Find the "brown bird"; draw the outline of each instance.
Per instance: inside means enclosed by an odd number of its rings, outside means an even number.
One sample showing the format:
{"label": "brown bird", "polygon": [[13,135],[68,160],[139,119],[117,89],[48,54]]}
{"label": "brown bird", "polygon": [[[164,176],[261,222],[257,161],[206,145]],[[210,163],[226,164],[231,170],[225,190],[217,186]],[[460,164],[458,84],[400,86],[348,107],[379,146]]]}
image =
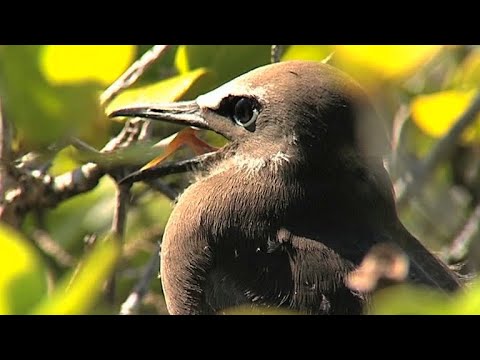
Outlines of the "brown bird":
{"label": "brown bird", "polygon": [[432,254],[402,226],[397,215],[391,182],[381,159],[388,147],[383,126],[359,85],[344,73],[328,65],[306,61],[291,61],[261,67],[239,77],[211,92],[192,101],[122,109],[114,112],[110,116],[128,116],[159,120],[212,130],[231,141],[217,152],[204,165],[202,174],[179,198],[166,227],[161,252],[161,277],[168,310],[172,314],[212,314],[237,305],[280,307],[310,314],[360,314],[369,296],[352,290],[346,284],[347,275],[355,270],[372,247],[379,244],[396,243],[410,258],[408,280],[424,284],[450,292],[461,287],[457,276]]}

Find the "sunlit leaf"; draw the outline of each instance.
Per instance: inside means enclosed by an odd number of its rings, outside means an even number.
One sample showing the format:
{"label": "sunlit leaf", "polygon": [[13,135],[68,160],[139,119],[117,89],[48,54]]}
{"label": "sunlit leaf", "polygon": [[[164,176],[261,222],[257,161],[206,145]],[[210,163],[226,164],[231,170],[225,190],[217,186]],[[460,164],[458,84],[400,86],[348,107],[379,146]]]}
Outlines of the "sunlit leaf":
{"label": "sunlit leaf", "polygon": [[120,244],[113,236],[109,236],[97,244],[92,251],[72,274],[63,280],[52,295],[46,299],[37,307],[33,311],[34,314],[85,314],[94,306],[101,293],[104,284],[111,274],[114,269],[121,252]]}
{"label": "sunlit leaf", "polygon": [[478,87],[480,83],[480,49],[476,49],[469,54],[462,63],[455,73],[453,82],[455,86],[465,89],[474,88]]}
{"label": "sunlit leaf", "polygon": [[25,314],[46,294],[47,286],[46,269],[33,248],[24,237],[6,225],[0,223],[0,314]]}
{"label": "sunlit leaf", "polygon": [[411,74],[416,71],[424,64],[433,58],[443,47],[439,45],[337,45],[335,48],[335,59],[340,60],[343,64],[348,63],[351,69],[358,66],[375,74],[386,79],[395,79],[402,78]]}
{"label": "sunlit leaf", "polygon": [[136,46],[132,45],[47,45],[44,49],[41,59],[41,68],[43,73],[50,83],[57,85],[73,84],[85,82],[97,82],[104,86],[107,86],[116,80],[127,68],[133,61],[136,54]]}
{"label": "sunlit leaf", "polygon": [[149,104],[163,102],[171,102],[180,99],[188,90],[192,86],[203,77],[209,73],[204,67],[196,70],[177,76],[158,82],[158,83],[129,90],[123,92],[108,105],[106,112],[109,113],[126,106],[144,105]]}
{"label": "sunlit leaf", "polygon": [[379,291],[373,298],[372,304],[369,313],[380,315],[435,315],[450,314],[451,310],[452,299],[447,295],[434,290],[435,289],[406,285],[398,285]]}
{"label": "sunlit leaf", "polygon": [[56,208],[49,211],[46,215],[45,220],[47,228],[52,238],[62,246],[68,250],[73,250],[77,247],[82,248],[83,244],[82,239],[87,235],[93,233],[101,233],[107,230],[111,223],[115,201],[115,186],[112,179],[105,176],[100,181],[98,185],[92,190],[61,202]]}
{"label": "sunlit leaf", "polygon": [[2,94],[3,109],[7,117],[14,123],[16,130],[16,142],[24,152],[43,147],[68,135],[74,135],[95,146],[101,146],[107,139],[107,132],[111,122],[106,120],[105,116],[101,110],[98,99],[99,84],[87,83],[65,86],[53,86],[47,82],[40,69],[39,60],[43,51],[43,46],[9,45],[3,48],[0,58],[0,90]]}
{"label": "sunlit leaf", "polygon": [[297,312],[284,308],[264,307],[260,306],[256,307],[246,306],[240,306],[238,307],[234,307],[223,310],[218,314],[225,315],[301,315],[301,313]]}
{"label": "sunlit leaf", "polygon": [[51,168],[49,169],[49,173],[54,176],[56,176],[73,170],[82,164],[77,160],[76,149],[72,146],[68,146],[57,153],[53,161]]}
{"label": "sunlit leaf", "polygon": [[179,72],[184,73],[200,67],[205,67],[214,72],[217,77],[217,83],[211,85],[218,86],[252,69],[270,63],[270,45],[181,45],[177,51],[175,63]]}
{"label": "sunlit leaf", "polygon": [[[415,98],[411,105],[412,116],[415,123],[420,129],[430,136],[437,138],[445,135],[458,119],[466,110],[477,92],[477,90],[470,90],[466,91],[458,90],[450,90],[427,95],[422,95]],[[465,142],[479,141],[480,137],[479,127],[478,124],[467,129],[463,135],[462,140]]]}
{"label": "sunlit leaf", "polygon": [[478,279],[467,287],[465,292],[458,294],[456,299],[452,305],[451,313],[459,315],[480,315],[480,281]]}
{"label": "sunlit leaf", "polygon": [[333,47],[328,45],[290,45],[286,50],[282,57],[282,61],[297,60],[305,60],[322,61],[326,59],[333,51]]}

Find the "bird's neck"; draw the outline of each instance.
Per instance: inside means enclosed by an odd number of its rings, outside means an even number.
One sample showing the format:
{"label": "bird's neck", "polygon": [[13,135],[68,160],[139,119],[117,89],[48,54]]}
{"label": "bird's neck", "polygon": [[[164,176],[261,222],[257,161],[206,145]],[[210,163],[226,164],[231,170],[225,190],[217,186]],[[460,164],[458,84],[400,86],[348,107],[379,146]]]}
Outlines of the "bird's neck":
{"label": "bird's neck", "polygon": [[[337,220],[344,223],[341,219],[349,219],[348,224],[367,224],[384,219],[396,219],[395,208],[391,182],[381,159],[363,159],[347,151],[328,156],[301,154],[294,146],[286,146],[281,142],[277,144],[263,145],[245,143],[244,147],[228,149],[222,161],[217,162],[208,172],[197,179],[200,183],[216,184],[217,188],[209,187],[217,198],[221,192],[222,201],[217,203],[233,210],[226,215],[229,219],[248,215],[261,213],[277,219],[289,213],[313,212],[320,215],[318,220],[334,224]],[[248,203],[242,204],[238,199],[244,199],[243,194],[250,194],[246,198]],[[252,213],[251,208],[257,209]]]}

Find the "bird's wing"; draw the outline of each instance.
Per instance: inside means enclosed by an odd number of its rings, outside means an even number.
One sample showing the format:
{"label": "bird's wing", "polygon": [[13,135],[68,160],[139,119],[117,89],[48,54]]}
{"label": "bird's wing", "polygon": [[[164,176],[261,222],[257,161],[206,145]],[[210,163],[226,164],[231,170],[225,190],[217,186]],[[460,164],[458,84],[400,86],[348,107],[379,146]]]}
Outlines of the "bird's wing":
{"label": "bird's wing", "polygon": [[365,230],[350,231],[346,230],[334,234],[322,232],[315,224],[309,229],[303,225],[300,231],[282,228],[278,232],[276,241],[269,243],[269,253],[275,257],[271,260],[277,263],[282,254],[288,254],[292,291],[289,301],[292,308],[302,311],[309,311],[316,308],[322,313],[359,313],[369,297],[351,289],[346,284],[347,276],[357,269],[365,257],[375,245],[393,243],[399,246],[409,258],[409,268],[407,281],[423,284],[448,292],[454,291],[462,286],[457,275],[430,252],[398,222],[398,228],[387,236]]}
{"label": "bird's wing", "polygon": [[429,251],[412,235],[398,222],[395,232],[392,233],[397,234],[393,239],[402,249],[408,257],[410,262],[409,279],[414,282],[424,284],[441,290],[447,292],[451,292],[457,290],[462,287],[459,276],[452,270],[447,267],[442,261]]}
{"label": "bird's wing", "polygon": [[291,281],[290,307],[303,312],[333,314],[358,314],[362,312],[362,308],[366,298],[357,292],[346,287],[345,280],[349,273],[354,270],[357,261],[339,247],[330,246],[330,241],[325,241],[327,237],[321,241],[316,237],[296,233],[283,228],[277,234],[277,243],[269,243],[269,254],[287,254]]}

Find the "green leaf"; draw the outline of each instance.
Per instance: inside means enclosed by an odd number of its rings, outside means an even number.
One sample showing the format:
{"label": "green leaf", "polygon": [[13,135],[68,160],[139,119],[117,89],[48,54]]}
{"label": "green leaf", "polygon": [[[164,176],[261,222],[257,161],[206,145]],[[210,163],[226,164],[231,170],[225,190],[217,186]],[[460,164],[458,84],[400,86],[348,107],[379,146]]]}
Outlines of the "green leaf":
{"label": "green leaf", "polygon": [[72,171],[81,165],[81,163],[78,159],[79,157],[78,150],[71,146],[67,146],[56,154],[53,160],[51,168],[49,169],[49,173],[53,176],[57,176],[67,172]]}
{"label": "green leaf", "polygon": [[[452,90],[444,91],[432,94],[417,96],[411,103],[412,118],[416,125],[424,132],[428,135],[435,138],[439,138],[443,136],[448,132],[458,119],[466,110],[472,101],[477,92],[476,88],[471,90]],[[470,126],[465,132],[461,138],[464,143],[478,142],[480,138],[479,115],[475,126]]]}
{"label": "green leaf", "polygon": [[180,73],[185,73],[194,69],[202,67],[206,67],[215,73],[217,77],[217,83],[211,85],[216,87],[254,68],[270,63],[270,59],[271,45],[181,45],[177,52],[175,62],[177,68]]}
{"label": "green leaf", "polygon": [[36,253],[34,249],[24,237],[6,225],[0,223],[0,314],[25,314],[47,293],[47,287],[46,268]]}
{"label": "green leaf", "polygon": [[59,206],[53,209],[46,214],[46,221],[47,229],[53,239],[67,250],[75,252],[83,247],[82,239],[88,234],[95,233],[102,233],[108,230],[111,223],[115,204],[115,185],[111,178],[104,176],[93,190],[68,199],[59,204]]}
{"label": "green leaf", "polygon": [[410,75],[421,66],[431,60],[444,47],[440,45],[337,45],[335,48],[335,57],[342,63],[349,63],[361,70],[370,72],[385,79],[401,79]]}
{"label": "green leaf", "polygon": [[290,45],[286,50],[282,57],[282,61],[297,60],[303,60],[322,61],[329,57],[334,51],[332,46],[324,45]]}
{"label": "green leaf", "polygon": [[208,74],[208,70],[204,68],[201,68],[196,70],[158,82],[158,83],[124,91],[107,106],[106,112],[110,113],[118,109],[128,106],[145,105],[162,102],[172,102],[179,99],[197,82]]}
{"label": "green leaf", "polygon": [[474,49],[465,59],[460,66],[456,71],[453,77],[453,85],[458,88],[465,89],[477,88],[480,83],[480,49]]}
{"label": "green leaf", "polygon": [[433,289],[413,286],[409,285],[398,285],[380,291],[373,297],[371,314],[384,315],[435,315],[450,314],[452,301],[446,294],[440,293]]}
{"label": "green leaf", "polygon": [[259,306],[255,307],[247,306],[240,306],[236,307],[223,310],[218,314],[223,315],[278,315],[303,315],[299,312],[294,311],[286,308],[265,307]]}
{"label": "green leaf", "polygon": [[86,314],[95,304],[102,291],[102,287],[113,271],[121,253],[121,249],[120,242],[114,236],[107,236],[104,240],[98,243],[92,251],[73,273],[65,278],[57,288],[52,296],[46,299],[33,310],[32,314],[52,314],[69,315]]}
{"label": "green leaf", "polygon": [[92,82],[72,85],[52,85],[45,78],[40,69],[40,60],[43,50],[43,46],[9,45],[2,48],[0,59],[0,90],[6,115],[14,124],[17,131],[17,142],[23,151],[42,148],[67,135],[73,135],[81,138],[92,146],[101,146],[108,138],[108,130],[111,122],[107,120],[100,107],[98,99],[98,92],[101,88],[101,84]]}
{"label": "green leaf", "polygon": [[452,305],[451,313],[459,315],[480,315],[480,280],[476,279],[473,283],[468,285],[465,292],[458,295],[455,301]]}
{"label": "green leaf", "polygon": [[41,69],[46,78],[51,84],[58,85],[75,84],[89,82],[97,82],[103,86],[107,86],[114,82],[128,67],[133,61],[137,50],[135,45],[48,45],[43,48],[41,59]]}

